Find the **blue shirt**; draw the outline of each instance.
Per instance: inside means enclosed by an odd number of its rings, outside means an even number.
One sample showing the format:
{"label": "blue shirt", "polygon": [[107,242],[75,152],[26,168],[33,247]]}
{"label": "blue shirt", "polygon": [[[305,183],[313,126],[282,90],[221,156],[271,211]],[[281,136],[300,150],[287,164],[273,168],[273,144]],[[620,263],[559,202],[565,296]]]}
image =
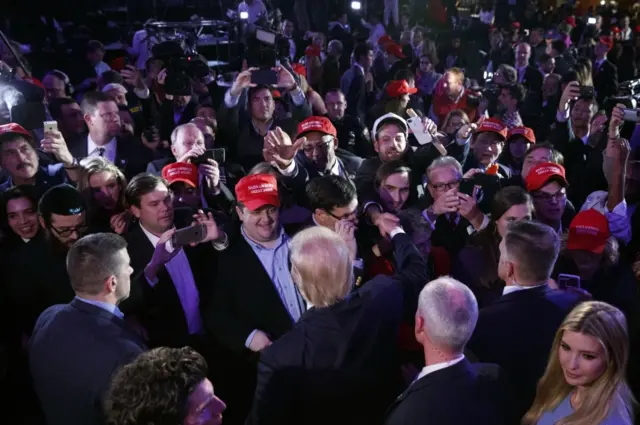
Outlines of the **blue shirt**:
{"label": "blue shirt", "polygon": [[119,309],[117,305],[112,304],[99,301],[90,300],[86,299],[76,296],[75,298],[83,302],[93,305],[109,312],[121,319],[124,319],[124,315]]}
{"label": "blue shirt", "polygon": [[[537,423],[537,425],[553,425],[558,421],[575,412],[570,404],[570,400],[572,393],[570,393],[554,410],[545,412],[541,417]],[[612,405],[606,418],[598,424],[591,424],[594,425],[631,425],[631,422],[626,420],[620,415],[619,410],[612,408],[616,405]]]}
{"label": "blue shirt", "polygon": [[[35,183],[33,185],[40,195],[44,194],[51,187],[61,184],[68,183],[66,171],[61,163],[45,165],[40,166],[35,176]],[[2,193],[13,187],[14,185],[12,178],[10,176],[5,182],[0,185],[0,193]]]}
{"label": "blue shirt", "polygon": [[298,320],[302,314],[306,309],[306,305],[298,291],[291,277],[289,266],[289,248],[288,243],[289,239],[283,229],[281,229],[277,245],[273,248],[267,248],[255,242],[246,235],[242,226],[241,233],[260,261],[271,280],[285,307],[294,322]]}

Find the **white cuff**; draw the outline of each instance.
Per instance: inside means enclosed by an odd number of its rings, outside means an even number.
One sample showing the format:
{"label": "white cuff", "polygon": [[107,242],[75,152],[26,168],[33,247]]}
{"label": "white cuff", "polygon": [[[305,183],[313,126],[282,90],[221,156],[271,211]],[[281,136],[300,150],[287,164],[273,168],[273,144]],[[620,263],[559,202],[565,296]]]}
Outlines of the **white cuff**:
{"label": "white cuff", "polygon": [[245,342],[245,347],[248,348],[249,348],[250,344],[251,343],[253,338],[258,331],[258,329],[255,329],[250,333]]}
{"label": "white cuff", "polygon": [[225,92],[224,101],[224,103],[227,108],[233,108],[237,106],[239,102],[239,96],[235,96],[231,95],[230,90],[230,89]]}
{"label": "white cuff", "polygon": [[144,274],[147,281],[149,285],[153,288],[158,283],[159,279],[157,277],[153,280],[152,280],[145,274]]}
{"label": "white cuff", "polygon": [[137,88],[133,90],[135,95],[139,98],[142,99],[146,99],[150,97],[150,89],[147,87],[143,88],[145,89],[139,89]]}
{"label": "white cuff", "polygon": [[403,234],[406,232],[400,227],[395,227],[389,234],[390,238],[393,239],[393,237],[399,234]]}
{"label": "white cuff", "polygon": [[471,138],[471,135],[470,135],[466,138],[460,138],[456,137],[455,140],[458,145],[463,146],[470,142]]}
{"label": "white cuff", "polygon": [[225,249],[229,246],[229,242],[227,234],[223,232],[223,238],[221,242],[218,242],[212,241],[212,244],[215,250],[219,251],[223,251]]}
{"label": "white cuff", "polygon": [[428,212],[427,214],[427,209],[426,209],[422,211],[422,216],[426,221],[429,226],[430,226],[431,230],[435,230],[435,221],[432,221],[430,218]]}
{"label": "white cuff", "polygon": [[295,176],[296,168],[297,165],[295,160],[293,160],[290,165],[285,168],[286,169],[281,169],[278,167],[276,167],[281,174],[286,177],[291,177]]}
{"label": "white cuff", "polygon": [[360,258],[356,258],[352,263],[355,268],[362,270],[364,269],[364,261]]}
{"label": "white cuff", "polygon": [[567,122],[569,118],[569,110],[564,111],[564,114],[562,111],[558,110],[556,114],[556,121],[562,123]]}
{"label": "white cuff", "polygon": [[619,215],[625,217],[627,217],[627,205],[626,200],[623,199],[621,202],[614,207],[613,211],[609,211],[606,202],[606,200],[604,205],[605,211],[607,213],[609,213]]}
{"label": "white cuff", "polygon": [[292,101],[295,106],[300,106],[304,104],[306,100],[305,94],[304,94],[300,88],[299,86],[297,89],[290,93]]}

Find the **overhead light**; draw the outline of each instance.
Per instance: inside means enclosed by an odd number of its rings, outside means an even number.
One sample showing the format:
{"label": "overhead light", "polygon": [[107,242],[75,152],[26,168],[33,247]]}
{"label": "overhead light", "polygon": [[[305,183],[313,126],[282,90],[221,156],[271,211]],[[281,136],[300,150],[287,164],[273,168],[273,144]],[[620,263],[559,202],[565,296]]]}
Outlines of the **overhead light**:
{"label": "overhead light", "polygon": [[351,4],[351,9],[356,10],[361,10],[361,8],[362,6],[360,1],[352,1]]}
{"label": "overhead light", "polygon": [[245,20],[247,20],[249,16],[248,12],[246,11],[241,11],[240,14],[240,19]]}
{"label": "overhead light", "polygon": [[607,3],[606,2],[605,0],[601,0],[600,3],[601,6],[603,6]]}

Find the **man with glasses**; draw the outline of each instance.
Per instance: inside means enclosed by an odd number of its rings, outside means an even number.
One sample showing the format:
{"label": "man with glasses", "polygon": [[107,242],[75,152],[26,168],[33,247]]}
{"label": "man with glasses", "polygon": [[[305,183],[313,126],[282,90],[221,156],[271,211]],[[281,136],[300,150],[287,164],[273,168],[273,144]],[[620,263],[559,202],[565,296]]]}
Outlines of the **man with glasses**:
{"label": "man with glasses", "polygon": [[353,179],[363,160],[338,148],[337,131],[329,119],[325,117],[311,116],[299,124],[295,143],[291,144],[288,140],[288,135],[281,131],[270,132],[265,139],[266,159],[275,161],[279,170],[294,190],[303,189],[308,181],[317,177],[327,175],[339,176],[349,180]]}
{"label": "man with glasses", "polygon": [[119,137],[121,127],[118,106],[112,99],[102,92],[88,92],[84,97],[81,107],[84,119],[88,129],[88,135],[82,135],[69,142],[69,149],[74,158],[80,160],[84,158],[100,156],[106,158],[122,170],[129,179],[137,174],[145,171],[147,163],[151,160],[151,151],[143,145],[139,140],[131,139],[126,140]]}
{"label": "man with glasses", "polygon": [[569,216],[565,214],[567,199],[566,193],[569,184],[565,176],[565,170],[563,166],[553,163],[548,162],[539,164],[530,170],[526,178],[526,188],[533,198],[535,210],[535,216],[536,220],[548,225],[554,229],[558,234],[562,234],[564,229],[568,229],[569,225],[575,214],[575,212]]}
{"label": "man with glasses", "polygon": [[449,253],[451,259],[454,259],[465,244],[469,235],[485,228],[489,224],[489,220],[478,207],[475,197],[458,191],[462,177],[462,167],[458,161],[451,157],[445,156],[434,160],[427,169],[427,188],[433,200],[432,204],[423,211],[423,216],[433,229],[432,238],[432,245],[442,247]]}

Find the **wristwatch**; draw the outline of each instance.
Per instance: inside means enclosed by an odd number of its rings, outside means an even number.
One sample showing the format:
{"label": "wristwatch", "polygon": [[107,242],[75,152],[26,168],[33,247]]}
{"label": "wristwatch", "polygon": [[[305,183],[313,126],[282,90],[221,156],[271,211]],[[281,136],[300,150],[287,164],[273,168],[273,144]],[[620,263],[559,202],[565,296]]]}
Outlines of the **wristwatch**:
{"label": "wristwatch", "polygon": [[74,169],[79,167],[80,165],[78,159],[74,157],[70,166],[64,166],[65,169]]}

